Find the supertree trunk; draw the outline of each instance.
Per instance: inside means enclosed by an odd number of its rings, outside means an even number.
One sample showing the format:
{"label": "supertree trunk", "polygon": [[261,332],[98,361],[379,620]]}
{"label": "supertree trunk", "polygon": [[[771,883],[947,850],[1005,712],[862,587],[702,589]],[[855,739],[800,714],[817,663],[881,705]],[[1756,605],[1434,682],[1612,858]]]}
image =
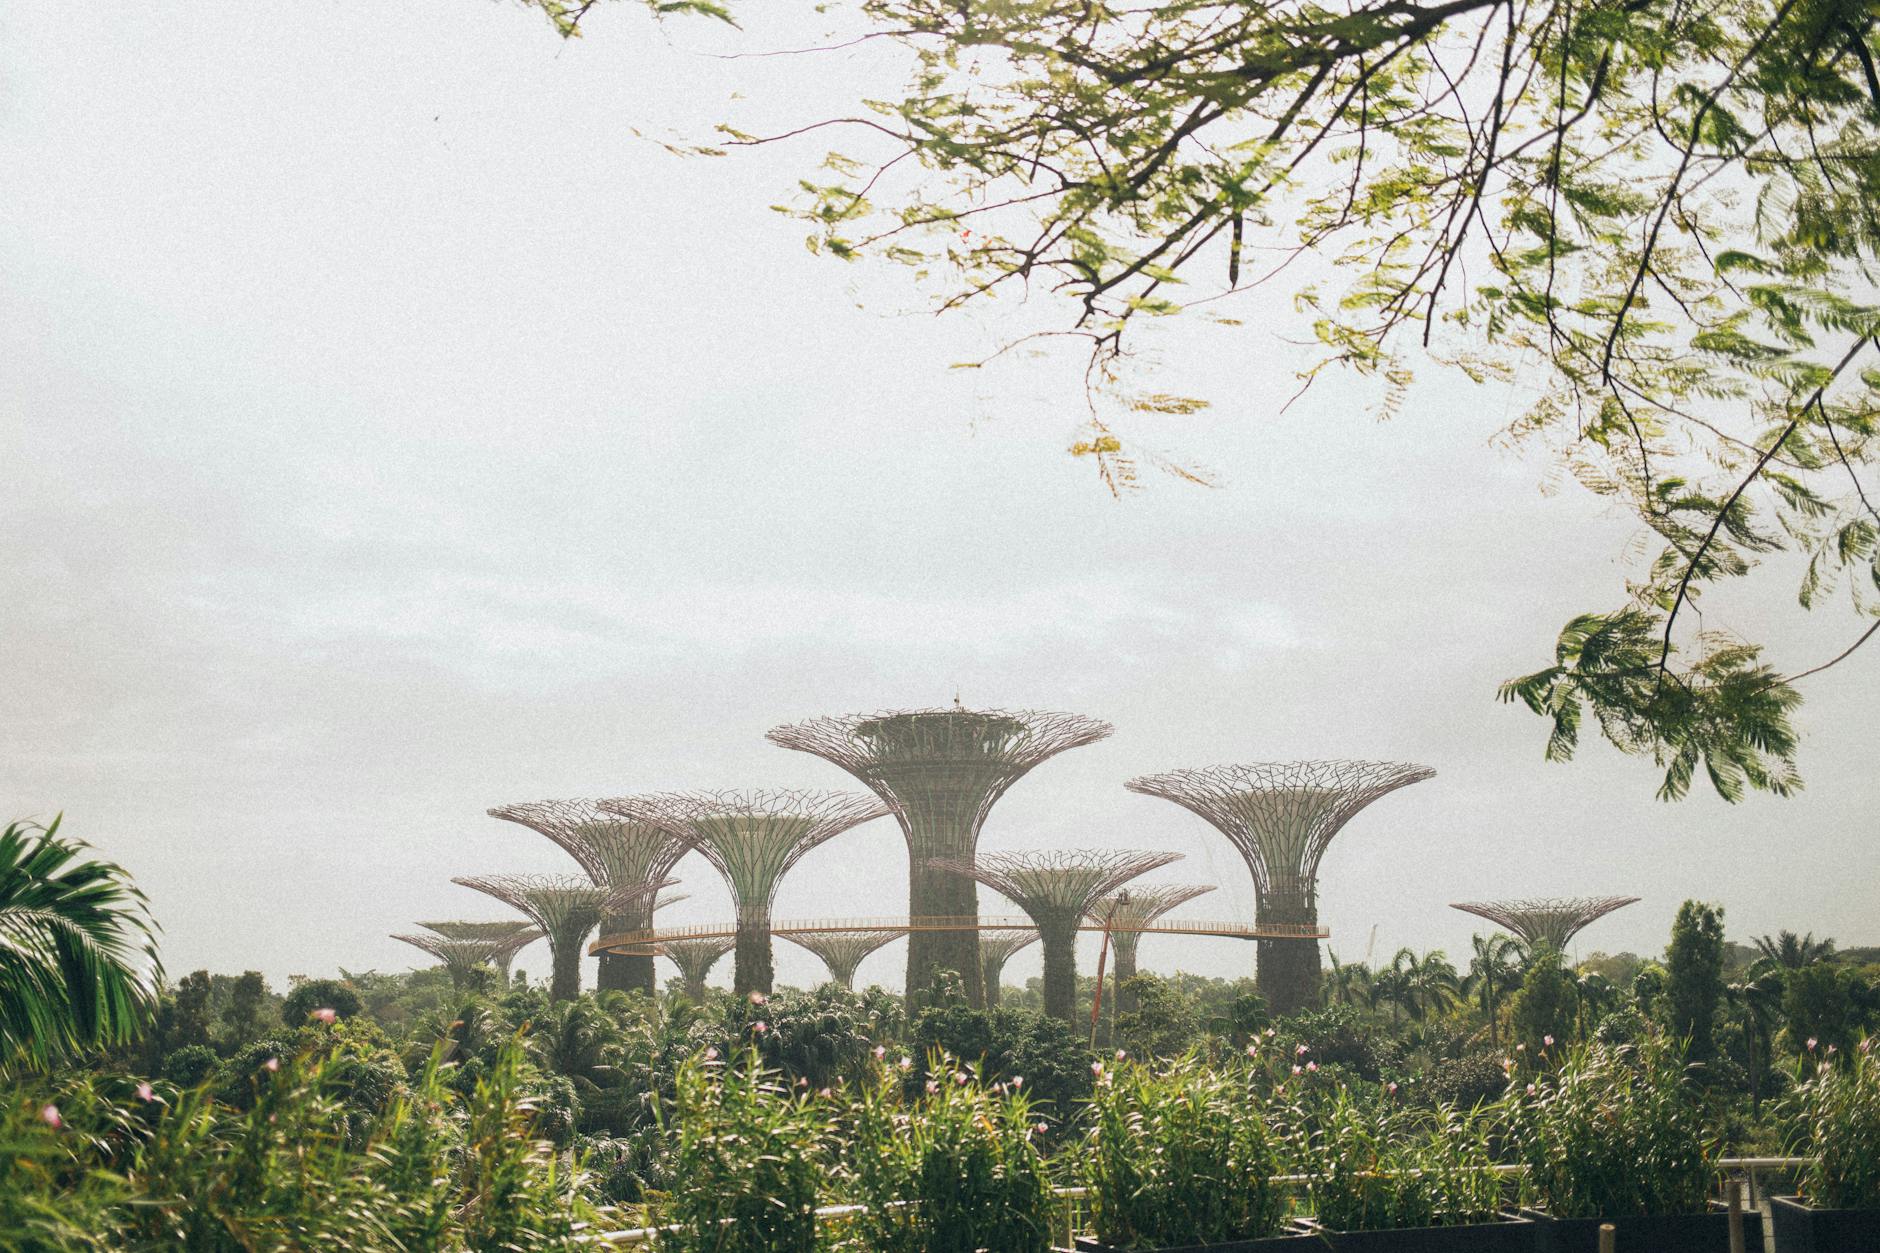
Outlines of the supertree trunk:
{"label": "supertree trunk", "polygon": [[1041,942],[1043,965],[1043,992],[1045,1014],[1076,1026],[1076,980],[1075,947],[1077,932],[1074,926],[1068,928],[1054,927],[1048,930],[1041,929]]}
{"label": "supertree trunk", "polygon": [[577,943],[552,944],[552,971],[550,991],[550,1002],[570,1001],[578,998],[580,993],[580,971],[582,954],[582,945],[577,936]]}
{"label": "supertree trunk", "polygon": [[1135,990],[1127,985],[1137,975],[1137,952],[1139,933],[1112,933],[1111,938],[1114,962],[1112,1006],[1117,1017],[1136,1012],[1138,999]]}
{"label": "supertree trunk", "polygon": [[696,1005],[703,1005],[705,998],[707,985],[705,974],[700,974],[695,977],[689,975],[685,977],[684,986],[684,994],[687,1000]]}
{"label": "supertree trunk", "polygon": [[[982,971],[984,1008],[991,1010],[1000,1008],[1002,1001],[1002,986],[998,975],[989,970]],[[990,965],[989,960],[986,965]]]}
{"label": "supertree trunk", "polygon": [[[655,958],[650,954],[603,953],[599,958],[597,973],[597,990],[641,993],[649,997],[656,995]],[[653,911],[649,900],[644,907],[614,913],[602,919],[599,934],[607,936],[649,929],[653,924]]]}
{"label": "supertree trunk", "polygon": [[772,991],[774,974],[770,907],[766,906],[745,906],[738,910],[736,940],[734,950],[734,994],[747,996],[754,992],[767,995]]}
{"label": "supertree trunk", "polygon": [[[1296,1013],[1317,1006],[1321,968],[1318,940],[1310,938],[1264,938],[1256,941],[1256,980],[1259,991],[1272,1013],[1280,1015]],[[1317,928],[1317,906],[1296,902],[1268,901],[1261,901],[1258,912],[1260,924],[1300,924]]]}
{"label": "supertree trunk", "polygon": [[911,1018],[922,1009],[937,972],[954,972],[960,980],[968,1003],[977,1008],[986,1004],[983,966],[979,959],[978,932],[974,929],[923,930],[917,923],[922,916],[976,921],[978,914],[977,883],[961,874],[928,865],[920,856],[913,857],[910,869],[910,901],[915,923],[909,937],[906,1010]]}

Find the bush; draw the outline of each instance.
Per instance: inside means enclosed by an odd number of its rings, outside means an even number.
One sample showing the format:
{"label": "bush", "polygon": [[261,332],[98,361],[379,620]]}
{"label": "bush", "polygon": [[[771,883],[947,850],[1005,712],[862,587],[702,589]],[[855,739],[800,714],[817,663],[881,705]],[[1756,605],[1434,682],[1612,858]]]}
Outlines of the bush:
{"label": "bush", "polygon": [[162,1078],[181,1087],[194,1087],[203,1082],[218,1068],[221,1060],[213,1049],[205,1045],[187,1045],[168,1054],[163,1060],[160,1073]]}
{"label": "bush", "polygon": [[282,1005],[282,1023],[290,1029],[296,1029],[307,1025],[316,1010],[331,1009],[337,1019],[347,1019],[359,1014],[363,1007],[357,992],[347,983],[330,979],[303,980],[289,992]]}
{"label": "bush", "polygon": [[1802,1174],[1802,1193],[1814,1204],[1825,1208],[1880,1209],[1880,1064],[1879,1047],[1871,1037],[1845,1055],[1845,1062],[1831,1057],[1817,1063],[1816,1072],[1795,1092],[1797,1154],[1813,1158]]}
{"label": "bush", "polygon": [[[975,1010],[957,1002],[926,1009],[915,1023],[911,1044],[915,1057],[939,1055],[960,1059],[976,1066],[987,1082],[1000,1082],[1022,1075],[1026,1092],[1036,1112],[1064,1122],[1074,1118],[1092,1088],[1091,1053],[1066,1023],[1034,1011],[1021,1009]],[[908,1082],[916,1087],[932,1076],[917,1068]]]}
{"label": "bush", "polygon": [[1310,1056],[1322,1067],[1337,1066],[1366,1082],[1377,1082],[1401,1067],[1401,1056],[1396,1044],[1366,1022],[1352,1006],[1338,1005],[1290,1016],[1279,1023],[1276,1035],[1289,1055],[1300,1044],[1306,1045]]}
{"label": "bush", "polygon": [[1260,1238],[1275,1232],[1286,1206],[1268,1180],[1279,1172],[1276,1149],[1257,1104],[1250,1099],[1245,1085],[1225,1071],[1210,1069],[1192,1056],[1153,1070],[1132,1062],[1099,1081],[1091,1104],[1088,1167],[1092,1219],[1100,1241],[1117,1246],[1155,1248]]}

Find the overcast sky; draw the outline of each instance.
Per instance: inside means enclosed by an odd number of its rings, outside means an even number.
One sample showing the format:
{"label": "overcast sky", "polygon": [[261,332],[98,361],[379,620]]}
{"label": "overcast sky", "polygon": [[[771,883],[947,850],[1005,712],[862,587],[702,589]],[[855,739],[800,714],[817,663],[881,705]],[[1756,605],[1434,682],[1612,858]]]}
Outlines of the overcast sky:
{"label": "overcast sky", "polygon": [[[1628,893],[1645,899],[1586,932],[1580,949],[1657,951],[1686,896],[1722,902],[1736,940],[1783,927],[1878,944],[1872,711],[1880,694],[1880,653],[1809,681],[1802,797],[1655,802],[1656,771],[1595,744],[1570,766],[1542,762],[1543,724],[1492,699],[1497,681],[1543,665],[1567,617],[1620,602],[1631,526],[1573,486],[1548,495],[1546,459],[1491,446],[1519,399],[1428,370],[1387,424],[1369,385],[1334,377],[1283,414],[1305,334],[1283,292],[1242,299],[1239,329],[1184,324],[1157,343],[1167,370],[1217,402],[1201,417],[1157,419],[1132,433],[1219,472],[1211,491],[1157,476],[1119,502],[1066,450],[1082,413],[1075,361],[1018,359],[992,371],[957,371],[1037,310],[933,320],[901,273],[812,258],[798,225],[774,213],[820,148],[682,160],[638,133],[700,135],[730,108],[782,126],[811,119],[881,69],[861,55],[729,62],[704,52],[803,42],[782,18],[740,42],[687,23],[662,32],[629,8],[598,12],[587,39],[563,46],[536,16],[504,3],[338,1],[283,10],[160,3],[11,7],[0,19],[0,537],[0,817],[53,815],[136,874],[165,928],[168,967],[291,974],[408,967],[419,955],[387,937],[421,918],[500,916],[451,875],[573,869],[546,841],[483,814],[500,802],[681,787],[851,786],[833,766],[764,743],[770,725],[822,713],[936,703],[1064,709],[1112,720],[1115,737],[1042,766],[992,812],[982,848],[1120,844],[1186,852],[1160,879],[1219,883],[1189,916],[1248,917],[1251,885],[1236,852],[1186,811],[1121,789],[1132,774],[1219,761],[1345,756],[1421,761],[1438,777],[1379,802],[1345,829],[1322,867],[1321,909],[1340,957],[1467,943],[1477,924],[1446,903],[1493,896]],[[897,828],[881,820],[824,845],[782,886],[781,916],[904,911],[907,858]],[[1855,633],[1842,609],[1799,615],[1788,583],[1711,608],[1711,621],[1775,639],[1777,665],[1818,663]],[[1245,974],[1252,950],[1233,940],[1147,939],[1145,966]],[[725,889],[694,856],[673,919],[728,917]],[[898,985],[905,949],[895,944],[864,964],[862,978]],[[780,942],[780,981],[813,979],[815,959]]]}

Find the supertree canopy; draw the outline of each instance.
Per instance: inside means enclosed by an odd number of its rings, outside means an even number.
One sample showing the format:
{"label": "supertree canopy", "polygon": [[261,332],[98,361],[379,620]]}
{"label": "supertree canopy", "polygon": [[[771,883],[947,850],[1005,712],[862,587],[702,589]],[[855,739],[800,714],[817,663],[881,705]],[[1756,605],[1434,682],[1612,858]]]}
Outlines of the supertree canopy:
{"label": "supertree canopy", "polygon": [[985,1004],[987,1008],[997,1008],[1002,998],[1002,972],[1010,957],[1039,939],[1039,932],[1034,928],[1013,927],[1009,928],[983,928],[977,933],[981,961]]}
{"label": "supertree canopy", "polygon": [[1136,1007],[1136,994],[1125,985],[1137,972],[1137,954],[1143,929],[1173,909],[1214,889],[1214,885],[1157,884],[1126,887],[1094,901],[1089,912],[1092,921],[1107,926],[1114,955],[1115,1010],[1118,1014],[1132,1012]]}
{"label": "supertree canopy", "polygon": [[[910,934],[906,985],[910,1009],[916,1008],[936,969],[956,973],[972,1005],[983,1005],[983,978],[976,939],[977,893],[974,881],[945,864],[972,863],[982,825],[992,805],[1029,770],[1058,753],[1100,740],[1112,732],[1110,724],[1073,714],[1027,711],[973,710],[953,706],[822,718],[772,729],[766,738],[781,746],[821,756],[853,774],[889,805],[904,833],[910,856],[909,910],[915,927]],[[945,925],[921,925],[922,920],[944,920]]]}
{"label": "supertree canopy", "polygon": [[873,798],[857,794],[779,789],[736,792],[672,793],[602,802],[605,808],[624,817],[658,825],[704,855],[721,872],[731,890],[737,909],[734,986],[738,995],[771,991],[773,975],[771,917],[776,891],[784,875],[809,851],[857,824],[885,815],[887,808]]}
{"label": "supertree canopy", "polygon": [[458,940],[508,940],[527,933],[527,937],[513,948],[498,949],[491,959],[506,982],[511,962],[518,951],[542,936],[543,932],[527,919],[505,919],[501,920],[460,920],[419,922],[419,926],[447,939]]}
{"label": "supertree canopy", "polygon": [[720,958],[734,947],[736,940],[731,937],[706,937],[702,938],[685,938],[662,941],[659,946],[662,953],[676,964],[683,978],[686,998],[695,1004],[702,1004],[705,995],[706,981],[711,969]]}
{"label": "supertree canopy", "polygon": [[[490,816],[523,825],[547,837],[574,858],[595,884],[605,887],[634,887],[665,880],[689,848],[658,826],[603,812],[595,799],[565,799],[507,805],[487,810]],[[639,991],[651,996],[656,990],[652,955],[603,953],[600,957],[596,983],[599,988]],[[650,926],[653,909],[651,896],[635,896],[600,921],[603,934],[640,930]]]}
{"label": "supertree canopy", "polygon": [[783,933],[783,937],[814,954],[823,961],[833,981],[852,989],[856,972],[863,959],[907,933],[903,928],[862,930],[836,929],[814,931],[792,930]]}
{"label": "supertree canopy", "polygon": [[1384,794],[1434,776],[1434,771],[1422,766],[1368,761],[1259,762],[1180,770],[1132,779],[1125,785],[1132,791],[1173,801],[1209,821],[1241,851],[1255,882],[1258,923],[1263,927],[1299,927],[1300,936],[1261,938],[1257,943],[1257,974],[1260,990],[1276,1013],[1293,1013],[1315,1004],[1319,974],[1316,889],[1318,867],[1331,840],[1354,815]]}
{"label": "supertree canopy", "polygon": [[392,937],[418,948],[436,958],[444,964],[454,987],[461,989],[472,984],[474,971],[480,966],[489,965],[506,981],[509,964],[516,952],[542,935],[541,931],[526,922],[506,936],[492,936],[481,938],[450,938],[442,934],[400,934]]}
{"label": "supertree canopy", "polygon": [[1452,907],[1490,920],[1512,932],[1531,950],[1548,947],[1562,953],[1578,932],[1600,918],[1641,899],[1629,896],[1562,898],[1453,903]]}
{"label": "supertree canopy", "polygon": [[529,917],[547,937],[551,948],[552,974],[550,993],[552,1001],[572,1000],[580,994],[580,961],[586,936],[596,929],[604,913],[622,908],[632,895],[652,896],[669,883],[644,884],[634,887],[602,887],[578,876],[514,875],[454,878],[451,882],[487,893]]}
{"label": "supertree canopy", "polygon": [[1037,927],[1043,951],[1045,1012],[1070,1023],[1075,1017],[1075,946],[1078,931],[1094,900],[1112,892],[1135,877],[1180,859],[1182,854],[1111,849],[1059,850],[985,854],[974,862],[958,861],[946,863],[959,874],[968,875],[1008,897],[1029,915]]}

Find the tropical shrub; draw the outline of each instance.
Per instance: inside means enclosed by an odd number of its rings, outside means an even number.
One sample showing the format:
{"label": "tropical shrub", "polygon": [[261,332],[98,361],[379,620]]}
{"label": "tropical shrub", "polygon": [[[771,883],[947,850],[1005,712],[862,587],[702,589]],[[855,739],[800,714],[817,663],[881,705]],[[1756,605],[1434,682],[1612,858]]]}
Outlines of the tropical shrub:
{"label": "tropical shrub", "polygon": [[336,1019],[345,1019],[357,1016],[364,1006],[357,992],[347,982],[331,979],[309,979],[296,984],[286,997],[281,1008],[282,1023],[291,1030],[307,1025],[314,1014],[321,1010],[331,1010]]}
{"label": "tropical shrub", "polygon": [[909,1101],[897,1077],[883,1072],[857,1092],[846,1159],[855,1200],[869,1207],[857,1224],[869,1253],[970,1253],[987,1248],[1007,1253],[1049,1253],[1053,1197],[1044,1161],[1033,1141],[1035,1116],[1024,1093],[1022,1077],[988,1088],[975,1071],[944,1057],[929,1059],[930,1078],[919,1096]]}
{"label": "tropical shrub", "polygon": [[1841,1058],[1841,1054],[1815,1062],[1815,1073],[1795,1091],[1797,1154],[1812,1159],[1801,1175],[1802,1193],[1813,1205],[1838,1209],[1880,1209],[1880,1064],[1879,1047],[1871,1036]]}
{"label": "tropical shrub", "polygon": [[1712,1146],[1704,1128],[1702,1105],[1686,1073],[1681,1046],[1659,1037],[1630,1046],[1584,1045],[1572,1050],[1551,1073],[1541,1058],[1531,1081],[1523,1085],[1518,1074],[1511,1095],[1512,1108],[1509,1144],[1516,1159],[1528,1169],[1524,1181],[1530,1196],[1559,1218],[1695,1213],[1706,1208]]}
{"label": "tropical shrub", "polygon": [[1285,1212],[1284,1201],[1269,1181],[1279,1171],[1277,1148],[1257,1102],[1233,1072],[1210,1068],[1193,1056],[1152,1068],[1128,1062],[1105,1074],[1092,1095],[1086,1171],[1093,1225],[1102,1242],[1121,1247],[1168,1247],[1264,1237],[1276,1229]]}
{"label": "tropical shrub", "polygon": [[[989,1083],[1022,1076],[1034,1111],[1049,1120],[1068,1121],[1076,1117],[1092,1086],[1091,1053],[1067,1024],[1041,1013],[1022,1009],[973,1010],[961,1002],[951,1001],[925,1009],[912,1027],[909,1053],[915,1058],[945,1056],[974,1064]],[[918,1067],[907,1081],[915,1086],[937,1076]]]}

